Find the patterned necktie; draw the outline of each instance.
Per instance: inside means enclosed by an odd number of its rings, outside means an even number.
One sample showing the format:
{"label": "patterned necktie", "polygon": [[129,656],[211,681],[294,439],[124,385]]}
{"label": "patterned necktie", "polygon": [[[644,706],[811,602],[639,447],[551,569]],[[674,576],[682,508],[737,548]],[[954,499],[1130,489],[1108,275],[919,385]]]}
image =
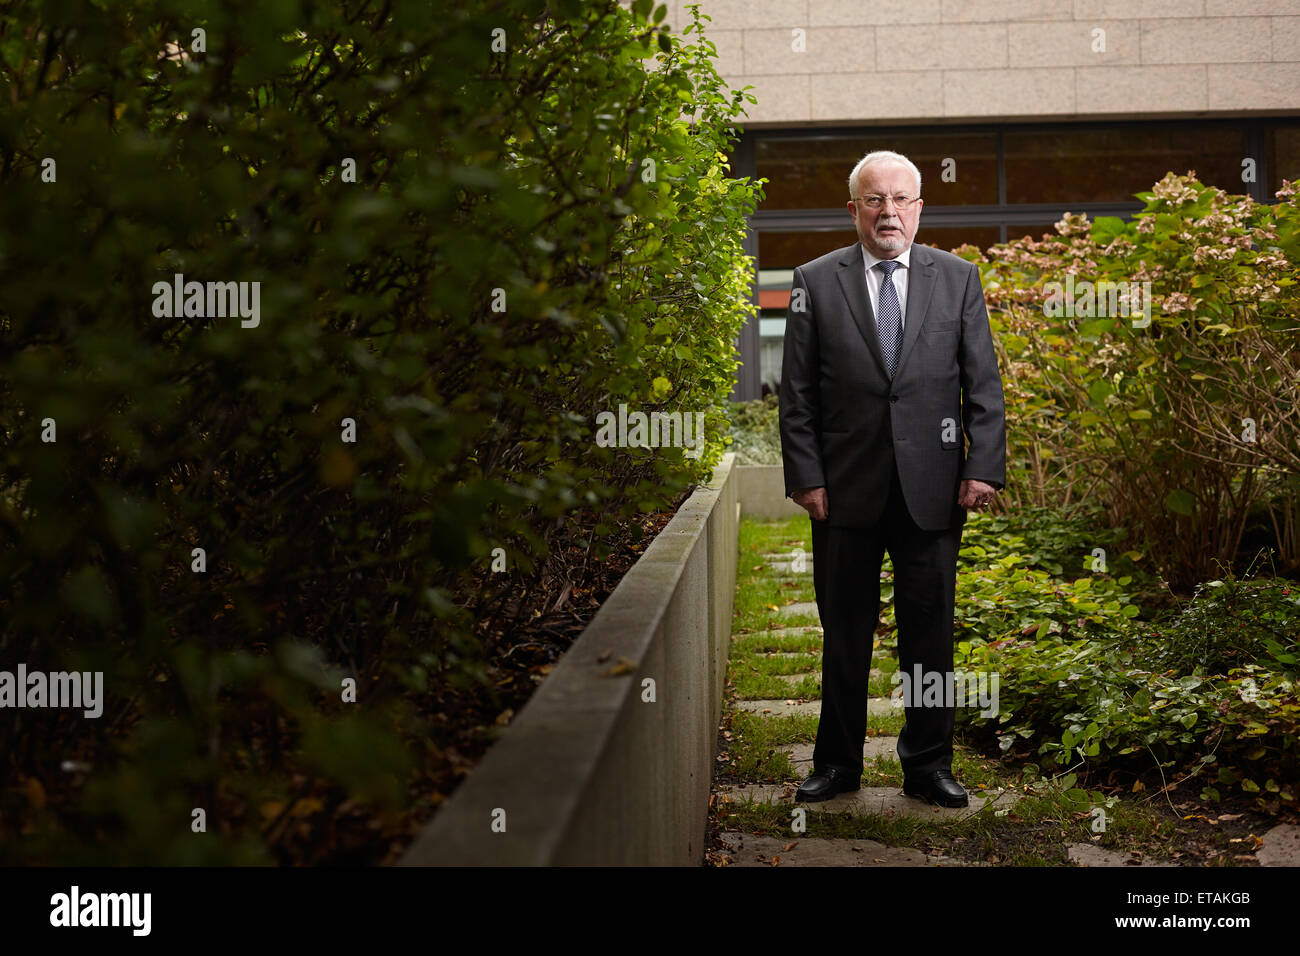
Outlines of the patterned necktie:
{"label": "patterned necktie", "polygon": [[892,282],[892,273],[901,265],[895,260],[884,260],[875,265],[884,273],[878,296],[878,308],[877,325],[880,343],[890,378],[894,375],[902,345],[902,310],[897,294]]}

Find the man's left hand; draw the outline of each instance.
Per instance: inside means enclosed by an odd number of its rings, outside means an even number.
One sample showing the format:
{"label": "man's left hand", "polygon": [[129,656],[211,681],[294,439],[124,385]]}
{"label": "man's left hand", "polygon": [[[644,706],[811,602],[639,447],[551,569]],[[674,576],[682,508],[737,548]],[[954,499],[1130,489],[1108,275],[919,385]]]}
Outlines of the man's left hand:
{"label": "man's left hand", "polygon": [[970,510],[987,510],[991,505],[997,494],[997,489],[987,483],[973,479],[966,479],[961,482],[959,490],[958,503],[961,507]]}

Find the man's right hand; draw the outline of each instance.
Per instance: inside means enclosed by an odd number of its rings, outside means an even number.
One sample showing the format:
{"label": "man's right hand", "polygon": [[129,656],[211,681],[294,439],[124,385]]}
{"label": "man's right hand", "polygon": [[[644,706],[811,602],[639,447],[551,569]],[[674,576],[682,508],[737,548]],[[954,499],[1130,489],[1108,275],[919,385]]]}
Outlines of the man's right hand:
{"label": "man's right hand", "polygon": [[825,487],[804,488],[791,495],[795,503],[807,510],[813,520],[820,521],[828,520],[828,500]]}

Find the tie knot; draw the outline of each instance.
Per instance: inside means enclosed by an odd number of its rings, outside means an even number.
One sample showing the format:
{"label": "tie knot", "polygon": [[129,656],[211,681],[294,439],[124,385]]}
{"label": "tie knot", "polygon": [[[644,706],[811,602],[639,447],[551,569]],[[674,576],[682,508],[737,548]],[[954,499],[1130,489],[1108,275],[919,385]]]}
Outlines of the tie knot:
{"label": "tie knot", "polygon": [[895,260],[883,260],[877,263],[877,267],[883,271],[886,277],[890,277],[895,270],[900,267],[900,263]]}

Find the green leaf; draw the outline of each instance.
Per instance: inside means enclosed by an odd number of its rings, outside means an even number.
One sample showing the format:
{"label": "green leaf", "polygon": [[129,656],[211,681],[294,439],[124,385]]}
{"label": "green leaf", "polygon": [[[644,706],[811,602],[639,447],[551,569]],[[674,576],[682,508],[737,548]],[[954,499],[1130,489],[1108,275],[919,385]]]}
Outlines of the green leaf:
{"label": "green leaf", "polygon": [[1090,398],[1094,404],[1103,405],[1108,397],[1114,394],[1114,388],[1108,380],[1104,379],[1099,379],[1090,385],[1087,390]]}

